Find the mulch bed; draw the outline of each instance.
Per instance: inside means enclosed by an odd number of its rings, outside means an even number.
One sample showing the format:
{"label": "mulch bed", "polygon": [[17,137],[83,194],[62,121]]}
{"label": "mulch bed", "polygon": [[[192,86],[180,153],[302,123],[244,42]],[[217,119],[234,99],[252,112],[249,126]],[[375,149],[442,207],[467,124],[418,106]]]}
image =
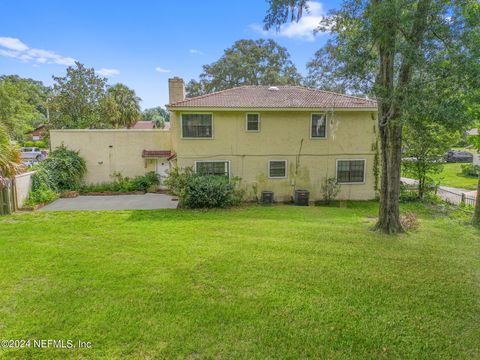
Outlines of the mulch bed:
{"label": "mulch bed", "polygon": [[121,195],[143,195],[146,193],[142,191],[124,192],[120,192],[106,191],[104,192],[88,192],[82,193],[79,195],[86,196],[102,196]]}

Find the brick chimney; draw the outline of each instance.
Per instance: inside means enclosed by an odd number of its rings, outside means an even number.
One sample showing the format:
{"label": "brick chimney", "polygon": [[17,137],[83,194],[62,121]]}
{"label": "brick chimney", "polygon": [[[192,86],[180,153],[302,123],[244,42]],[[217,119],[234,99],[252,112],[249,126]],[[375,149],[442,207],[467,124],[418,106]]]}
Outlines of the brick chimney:
{"label": "brick chimney", "polygon": [[169,103],[171,104],[180,101],[185,100],[185,87],[183,78],[175,77],[169,79]]}

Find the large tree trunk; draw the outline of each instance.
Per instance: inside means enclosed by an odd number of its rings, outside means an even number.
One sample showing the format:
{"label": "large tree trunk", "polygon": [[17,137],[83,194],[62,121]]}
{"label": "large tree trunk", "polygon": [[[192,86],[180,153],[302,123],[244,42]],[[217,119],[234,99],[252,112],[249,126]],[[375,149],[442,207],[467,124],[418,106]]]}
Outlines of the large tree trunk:
{"label": "large tree trunk", "polygon": [[477,186],[477,191],[475,207],[472,223],[475,226],[480,226],[480,173],[479,176]]}
{"label": "large tree trunk", "polygon": [[403,232],[402,226],[400,222],[399,204],[400,186],[401,162],[401,155],[402,125],[391,119],[386,126],[380,128],[382,168],[381,177],[380,202],[379,211],[379,219],[374,229],[387,234],[393,234]]}

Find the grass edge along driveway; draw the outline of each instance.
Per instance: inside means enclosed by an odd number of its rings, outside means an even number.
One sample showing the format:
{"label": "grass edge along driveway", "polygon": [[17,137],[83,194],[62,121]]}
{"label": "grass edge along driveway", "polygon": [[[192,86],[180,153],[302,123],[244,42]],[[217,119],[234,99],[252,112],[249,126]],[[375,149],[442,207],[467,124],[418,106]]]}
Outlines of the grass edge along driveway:
{"label": "grass edge along driveway", "polygon": [[92,349],[0,349],[0,358],[16,359],[113,358],[219,358],[322,358],[345,359],[385,358],[389,359],[480,358],[479,232],[461,223],[462,219],[415,205],[408,206],[420,219],[420,230],[396,237],[387,237],[370,232],[377,210],[377,203],[349,203],[348,208],[278,206],[266,208],[256,206],[216,211],[161,210],[157,211],[77,212],[19,214],[0,218],[0,332],[2,339],[68,339],[92,342]]}

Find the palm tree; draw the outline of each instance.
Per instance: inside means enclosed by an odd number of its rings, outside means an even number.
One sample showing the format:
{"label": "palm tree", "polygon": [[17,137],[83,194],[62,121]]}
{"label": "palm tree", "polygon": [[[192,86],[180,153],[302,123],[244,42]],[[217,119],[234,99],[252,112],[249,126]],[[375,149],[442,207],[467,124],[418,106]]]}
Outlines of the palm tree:
{"label": "palm tree", "polygon": [[5,128],[3,124],[0,123],[0,184],[5,183],[6,179],[10,178],[16,174],[22,169],[20,153],[16,147],[10,143],[10,139]]}
{"label": "palm tree", "polygon": [[108,96],[112,101],[112,106],[115,111],[111,111],[111,116],[110,116],[112,125],[116,128],[121,127],[125,127],[129,128],[135,124],[140,118],[141,114],[139,102],[142,100],[136,96],[135,91],[120,83],[108,88]]}

